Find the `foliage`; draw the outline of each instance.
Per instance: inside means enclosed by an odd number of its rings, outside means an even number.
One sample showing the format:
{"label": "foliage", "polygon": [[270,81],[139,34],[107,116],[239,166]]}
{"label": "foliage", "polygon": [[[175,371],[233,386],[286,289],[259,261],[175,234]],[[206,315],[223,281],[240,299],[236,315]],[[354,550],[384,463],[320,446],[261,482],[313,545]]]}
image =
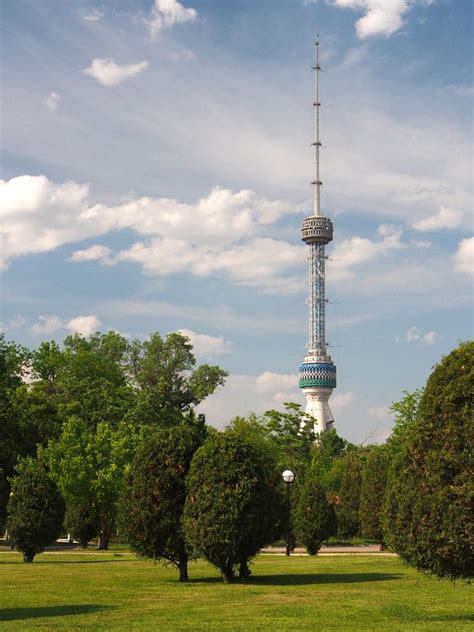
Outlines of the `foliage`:
{"label": "foliage", "polygon": [[314,451],[312,458],[311,468],[313,472],[317,473],[321,483],[329,471],[335,458],[340,457],[348,451],[355,448],[351,443],[338,435],[336,429],[332,429],[319,433],[316,439]]}
{"label": "foliage", "polygon": [[418,418],[420,402],[424,391],[423,389],[418,389],[411,393],[404,391],[404,396],[402,400],[393,403],[390,407],[390,411],[395,415],[394,419],[394,423],[391,434],[386,444],[393,450],[396,450],[403,441],[404,436],[412,425]]}
{"label": "foliage", "polygon": [[187,538],[195,551],[221,570],[225,582],[231,581],[234,575],[234,567],[240,564],[240,576],[245,577],[248,573],[248,562],[262,546],[273,541],[278,517],[282,510],[280,475],[266,453],[259,450],[256,444],[245,440],[232,429],[210,437],[196,453],[192,462],[187,484],[188,492],[185,507],[184,525]]}
{"label": "foliage", "polygon": [[300,488],[295,515],[295,533],[297,538],[306,548],[310,555],[316,555],[320,548],[323,541],[336,534],[337,528],[337,523],[334,508],[327,500],[326,493],[319,480],[319,472],[316,470],[311,470]]}
{"label": "foliage", "polygon": [[97,516],[99,536],[99,548],[106,548],[114,525],[117,501],[122,487],[124,476],[129,467],[141,439],[141,432],[134,426],[121,421],[116,429],[104,422],[99,423],[94,431],[84,419],[72,418],[65,423],[60,439],[50,441],[46,454],[53,478],[57,483],[66,501],[67,506],[82,505],[89,504]]}
{"label": "foliage", "polygon": [[274,410],[265,411],[263,418],[263,422],[269,436],[278,446],[279,453],[277,466],[280,470],[289,469],[294,472],[298,481],[302,480],[310,462],[314,446],[315,436],[312,422],[302,410],[300,404],[285,402],[285,412]]}
{"label": "foliage", "polygon": [[63,351],[59,352],[55,343],[44,343],[35,355],[32,368],[48,387],[45,391],[49,394],[63,423],[72,416],[80,417],[94,430],[102,421],[116,427],[131,407],[134,399],[133,390],[127,382],[126,363],[128,344],[127,340],[115,332],[111,331],[104,334],[96,333],[86,338],[78,334],[68,336],[63,343]]}
{"label": "foliage", "polygon": [[25,562],[32,562],[36,554],[41,552],[59,536],[64,515],[64,502],[55,483],[51,480],[43,461],[26,457],[15,468],[16,474],[12,482],[12,492],[8,504],[8,511],[7,528],[11,539],[15,547],[22,552]]}
{"label": "foliage", "polygon": [[472,502],[474,495],[472,464],[472,415],[474,400],[474,342],[462,344],[442,360],[431,373],[419,405],[418,415],[406,432],[399,448],[394,455],[384,512],[384,527],[389,545],[396,550],[405,561],[419,569],[442,577],[463,578],[474,576],[474,528],[472,518]]}
{"label": "foliage", "polygon": [[1,478],[0,485],[0,532],[4,525],[6,517],[6,505],[10,492],[10,485],[9,478],[13,476],[15,464],[20,456],[26,456],[29,452],[26,446],[28,442],[28,435],[22,427],[16,415],[11,401],[17,389],[21,387],[27,371],[30,354],[26,348],[15,343],[6,341],[2,333],[0,339],[0,474]]}
{"label": "foliage", "polygon": [[154,559],[169,562],[178,567],[181,581],[188,580],[188,553],[183,528],[183,514],[186,495],[185,482],[194,453],[202,442],[202,436],[190,425],[180,425],[154,432],[138,450],[127,478],[121,500],[120,521],[120,531],[126,538],[132,549],[140,555]]}
{"label": "foliage", "polygon": [[362,473],[362,481],[360,495],[359,516],[362,536],[366,538],[374,540],[383,544],[384,540],[381,522],[381,509],[384,497],[390,460],[390,452],[386,445],[380,446],[372,446],[370,450],[367,454],[367,458]]}
{"label": "foliage", "polygon": [[136,423],[157,425],[181,423],[184,414],[189,413],[197,405],[224,383],[227,373],[218,367],[205,364],[196,368],[196,361],[192,351],[192,345],[188,338],[179,333],[168,334],[164,339],[156,332],[145,342],[134,340],[129,348],[127,366],[129,378],[136,391],[137,400],[128,417]]}
{"label": "foliage", "polygon": [[78,502],[72,502],[67,506],[64,521],[65,526],[74,539],[79,541],[80,546],[87,549],[87,545],[97,534],[97,527],[98,521],[93,507],[89,504],[77,501]]}
{"label": "foliage", "polygon": [[339,501],[336,507],[338,527],[338,534],[344,537],[352,537],[360,534],[360,524],[359,515],[360,499],[362,480],[362,474],[366,453],[365,449],[350,451],[343,459],[343,469]]}

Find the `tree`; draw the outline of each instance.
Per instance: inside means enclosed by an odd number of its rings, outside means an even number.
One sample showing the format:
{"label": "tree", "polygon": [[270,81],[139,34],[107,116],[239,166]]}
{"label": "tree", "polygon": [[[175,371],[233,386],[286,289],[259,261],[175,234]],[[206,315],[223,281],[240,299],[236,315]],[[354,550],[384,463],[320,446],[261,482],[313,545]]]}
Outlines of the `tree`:
{"label": "tree", "polygon": [[472,499],[474,495],[474,486],[472,474],[472,415],[474,400],[474,341],[461,345],[440,361],[431,374],[420,402],[417,417],[409,426],[393,456],[386,499],[383,512],[384,529],[388,544],[408,563],[423,571],[442,577],[465,578],[474,576],[474,528],[472,518]]}
{"label": "tree", "polygon": [[336,533],[337,529],[337,523],[334,508],[328,501],[324,490],[319,480],[319,473],[313,469],[307,476],[299,491],[295,520],[295,533],[298,540],[305,545],[307,550],[310,555],[316,555],[320,548],[323,541]]}
{"label": "tree", "polygon": [[339,502],[336,507],[338,526],[338,533],[343,537],[354,537],[360,533],[360,525],[359,514],[360,498],[362,479],[362,472],[364,464],[366,450],[362,449],[350,452],[343,458],[344,467],[341,484],[340,497]]}
{"label": "tree", "polygon": [[96,333],[86,338],[78,334],[68,336],[63,343],[62,357],[58,357],[58,349],[53,343],[48,347],[42,344],[33,362],[33,368],[36,375],[42,378],[43,384],[47,385],[50,396],[63,423],[71,417],[81,418],[93,429],[103,422],[116,427],[133,405],[134,392],[128,380],[126,364],[129,345],[125,338],[112,330],[104,334]]}
{"label": "tree", "polygon": [[359,517],[362,536],[369,539],[375,540],[383,546],[384,542],[381,520],[381,510],[386,488],[387,478],[390,461],[390,454],[389,449],[384,445],[379,446],[372,446],[368,454],[362,473],[362,480],[360,494]]}
{"label": "tree", "polygon": [[157,332],[144,342],[136,340],[131,344],[128,353],[127,371],[131,382],[135,389],[137,397],[136,403],[128,417],[136,423],[143,424],[159,425],[164,423],[172,425],[181,423],[184,414],[191,412],[197,405],[224,383],[227,372],[218,367],[205,364],[196,368],[196,361],[192,351],[192,345],[187,337],[179,333],[168,334],[164,339]]}
{"label": "tree", "polygon": [[55,483],[51,479],[43,461],[26,457],[15,468],[16,474],[12,482],[12,492],[8,504],[8,511],[7,528],[11,539],[14,546],[23,553],[24,562],[32,562],[36,554],[41,553],[47,545],[51,544],[60,535],[64,514],[64,502]]}
{"label": "tree", "polygon": [[291,469],[296,475],[296,481],[302,481],[305,473],[309,466],[314,449],[315,435],[313,431],[313,424],[307,423],[307,416],[301,409],[299,404],[288,402],[284,402],[285,411],[269,410],[264,413],[263,422],[266,431],[278,447],[279,453],[277,466],[280,470]]}
{"label": "tree", "polygon": [[72,502],[72,500],[66,510],[64,520],[64,524],[74,539],[78,540],[81,547],[85,549],[92,538],[97,537],[98,520],[93,506],[80,501]]}
{"label": "tree", "polygon": [[183,525],[183,514],[186,495],[185,482],[194,453],[202,442],[202,435],[188,423],[154,432],[138,450],[127,478],[121,500],[120,521],[120,530],[133,550],[140,555],[174,564],[179,570],[179,581],[187,581],[189,552],[185,540]]}
{"label": "tree", "polygon": [[25,347],[5,340],[4,335],[0,333],[0,480],[0,529],[1,531],[6,519],[6,508],[11,489],[9,480],[14,474],[14,468],[18,458],[28,454],[27,441],[28,435],[26,435],[16,415],[12,402],[15,393],[23,384],[23,380],[28,368],[30,353]]}
{"label": "tree", "polygon": [[241,579],[248,575],[248,562],[262,546],[274,540],[278,516],[282,510],[280,473],[268,461],[267,455],[259,450],[256,445],[245,440],[234,431],[228,430],[210,437],[194,455],[187,482],[187,497],[185,505],[184,522],[185,531],[189,542],[198,555],[202,555],[222,572],[224,582],[231,582],[234,576],[234,567],[239,564]]}
{"label": "tree", "polygon": [[348,451],[355,448],[352,444],[338,435],[336,429],[332,429],[319,433],[316,439],[312,459],[311,467],[313,472],[317,473],[321,483],[329,471],[335,458],[340,457]]}
{"label": "tree", "polygon": [[97,530],[99,534],[98,549],[107,549],[114,525],[117,509],[117,503],[125,475],[129,468],[135,452],[143,435],[137,427],[121,421],[116,429],[104,422],[99,422],[95,430],[84,420],[77,418],[71,418],[65,424],[60,438],[49,442],[46,454],[53,478],[57,483],[66,501],[67,506],[90,506],[97,518]]}

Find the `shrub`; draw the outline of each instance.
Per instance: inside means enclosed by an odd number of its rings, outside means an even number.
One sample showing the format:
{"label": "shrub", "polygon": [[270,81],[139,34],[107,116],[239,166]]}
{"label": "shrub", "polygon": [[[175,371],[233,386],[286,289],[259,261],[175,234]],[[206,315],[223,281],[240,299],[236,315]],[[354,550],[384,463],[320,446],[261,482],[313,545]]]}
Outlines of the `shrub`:
{"label": "shrub", "polygon": [[67,506],[64,521],[66,527],[74,539],[78,540],[81,547],[86,549],[88,542],[98,534],[98,521],[96,513],[91,504],[75,503]]}
{"label": "shrub", "polygon": [[362,536],[376,541],[383,545],[383,534],[381,522],[381,510],[386,487],[387,477],[390,460],[389,449],[385,446],[373,446],[368,453],[364,468],[362,472],[362,479],[360,496],[359,515]]}
{"label": "shrub", "polygon": [[310,473],[300,488],[295,517],[295,533],[298,540],[305,545],[307,550],[310,555],[316,555],[320,548],[323,541],[336,533],[337,529],[337,525],[334,508],[327,500],[325,491],[321,485],[316,474]]}
{"label": "shrub", "polygon": [[133,550],[143,556],[172,563],[179,568],[179,581],[186,581],[188,577],[187,565],[189,556],[185,541],[182,522],[186,494],[185,487],[185,478],[188,473],[193,455],[201,442],[201,435],[190,426],[182,425],[155,432],[137,452],[125,485],[120,505],[120,530]]}
{"label": "shrub", "polygon": [[474,342],[462,344],[439,363],[430,376],[420,403],[417,419],[408,427],[393,458],[386,501],[384,505],[384,529],[388,543],[405,561],[419,569],[441,577],[468,578],[474,575],[474,528],[472,518],[472,502],[474,495],[474,486],[472,474],[472,423],[474,392]]}
{"label": "shrub", "polygon": [[197,553],[203,556],[220,570],[225,582],[233,581],[235,565],[240,565],[240,577],[245,578],[248,574],[248,562],[262,546],[274,540],[279,516],[282,511],[280,474],[269,460],[267,454],[235,432],[229,430],[211,437],[196,453],[193,459],[188,479],[188,493],[186,501],[184,523],[187,538]]}
{"label": "shrub", "polygon": [[55,483],[51,480],[43,462],[27,457],[16,466],[17,475],[12,480],[12,492],[8,504],[7,528],[14,547],[23,553],[24,562],[32,562],[36,554],[40,553],[60,535],[65,509],[64,502]]}

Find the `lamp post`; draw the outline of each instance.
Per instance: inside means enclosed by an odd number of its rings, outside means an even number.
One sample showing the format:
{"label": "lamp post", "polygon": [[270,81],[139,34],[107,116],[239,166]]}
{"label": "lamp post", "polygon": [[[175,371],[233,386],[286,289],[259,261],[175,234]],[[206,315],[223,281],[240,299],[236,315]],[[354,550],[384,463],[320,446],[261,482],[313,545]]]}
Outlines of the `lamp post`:
{"label": "lamp post", "polygon": [[286,548],[286,555],[289,556],[290,554],[291,530],[291,516],[290,493],[290,487],[294,479],[294,473],[290,470],[286,470],[282,473],[282,477],[286,485],[287,489],[287,500],[288,522],[288,526]]}

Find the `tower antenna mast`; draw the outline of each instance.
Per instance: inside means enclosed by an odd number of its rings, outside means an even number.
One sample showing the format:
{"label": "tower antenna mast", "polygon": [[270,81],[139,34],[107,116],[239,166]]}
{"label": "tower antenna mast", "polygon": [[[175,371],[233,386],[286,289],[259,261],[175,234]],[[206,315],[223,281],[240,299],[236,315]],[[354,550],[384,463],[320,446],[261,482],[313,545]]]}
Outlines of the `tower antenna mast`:
{"label": "tower antenna mast", "polygon": [[314,132],[315,136],[314,141],[312,144],[315,149],[315,178],[312,183],[313,187],[313,215],[317,216],[321,216],[321,190],[322,182],[320,178],[320,150],[321,146],[320,133],[320,104],[319,74],[321,70],[319,62],[319,35],[318,33],[315,44],[315,65],[312,67],[315,72],[315,96],[313,104],[314,108]]}

